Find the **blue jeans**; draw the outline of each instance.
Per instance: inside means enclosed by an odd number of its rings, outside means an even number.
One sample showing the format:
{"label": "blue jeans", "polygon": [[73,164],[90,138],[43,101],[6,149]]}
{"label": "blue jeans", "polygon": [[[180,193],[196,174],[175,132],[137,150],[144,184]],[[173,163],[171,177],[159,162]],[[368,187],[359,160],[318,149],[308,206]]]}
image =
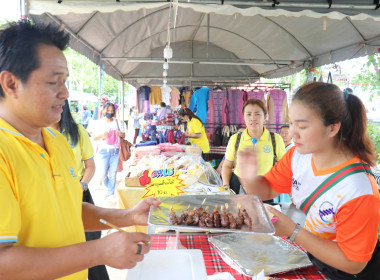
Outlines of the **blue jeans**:
{"label": "blue jeans", "polygon": [[103,149],[98,152],[99,158],[99,165],[100,177],[107,188],[107,195],[113,195],[114,193],[116,181],[116,175],[118,167],[119,161],[119,149]]}

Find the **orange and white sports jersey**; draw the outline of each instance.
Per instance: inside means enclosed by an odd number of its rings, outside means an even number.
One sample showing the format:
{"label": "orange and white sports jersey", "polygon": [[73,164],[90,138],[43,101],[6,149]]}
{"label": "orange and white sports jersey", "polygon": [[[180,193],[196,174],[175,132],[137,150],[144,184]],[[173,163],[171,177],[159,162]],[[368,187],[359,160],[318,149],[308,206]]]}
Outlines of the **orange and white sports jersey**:
{"label": "orange and white sports jersey", "polygon": [[[380,219],[380,200],[379,195],[374,177],[365,173],[356,173],[345,178],[315,200],[306,216],[305,229],[323,238],[337,242],[339,246],[349,260],[360,262],[368,261],[371,257],[377,240],[377,232]],[[311,154],[299,154],[293,147],[284,156],[265,176],[273,190],[282,193],[291,193],[295,205],[298,209],[321,183],[334,173],[344,167],[356,163],[361,163],[360,159],[356,157],[338,166],[325,170],[316,170]]]}

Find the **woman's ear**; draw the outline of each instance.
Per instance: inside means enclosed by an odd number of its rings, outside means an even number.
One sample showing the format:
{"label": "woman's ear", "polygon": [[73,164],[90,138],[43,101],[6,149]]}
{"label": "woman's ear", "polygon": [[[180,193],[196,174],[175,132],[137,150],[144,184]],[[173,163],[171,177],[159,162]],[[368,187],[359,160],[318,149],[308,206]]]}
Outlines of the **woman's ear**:
{"label": "woman's ear", "polygon": [[328,134],[329,132],[329,136],[333,138],[334,137],[337,135],[341,127],[341,123],[340,122],[333,124],[329,125],[328,130],[329,128]]}
{"label": "woman's ear", "polygon": [[2,71],[0,74],[0,84],[5,95],[6,96],[12,96],[17,98],[18,94],[17,93],[17,89],[21,83],[21,82],[15,75],[8,71]]}

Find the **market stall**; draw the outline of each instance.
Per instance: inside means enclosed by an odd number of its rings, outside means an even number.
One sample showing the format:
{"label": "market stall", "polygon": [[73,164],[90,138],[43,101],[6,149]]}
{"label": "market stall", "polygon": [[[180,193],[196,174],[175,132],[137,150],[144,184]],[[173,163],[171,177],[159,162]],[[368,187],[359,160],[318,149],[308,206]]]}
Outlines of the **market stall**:
{"label": "market stall", "polygon": [[[119,207],[127,209],[133,207],[140,199],[148,197],[187,195],[204,194],[204,195],[215,194],[231,194],[220,186],[222,185],[219,176],[210,164],[203,161],[199,147],[195,146],[187,146],[167,143],[153,146],[145,146],[137,147],[133,152],[129,171],[126,177],[117,188],[119,200]],[[136,230],[146,232],[146,227],[136,227]]]}
{"label": "market stall", "polygon": [[[30,17],[36,22],[50,23],[61,26],[72,38],[70,46],[103,67],[104,71],[118,79],[127,81],[136,86],[167,84],[177,87],[185,83],[189,86],[200,86],[220,83],[234,87],[251,83],[262,77],[270,78],[283,76],[314,67],[378,52],[380,45],[380,30],[379,1],[357,1],[353,4],[349,1],[326,1],[322,3],[318,1],[243,1],[206,1],[201,3],[193,2],[166,2],[84,1],[80,2],[67,0],[57,2],[52,1],[34,0],[29,2]],[[120,188],[120,197],[124,197],[126,206],[133,205],[135,201],[130,201],[128,191],[134,199],[152,194],[151,187],[159,194],[173,195],[159,188],[164,177],[184,176],[193,172],[186,171],[180,174],[170,171],[169,163],[158,167],[152,166],[139,168],[134,180],[138,179],[140,191],[131,191],[124,181]],[[189,235],[189,242],[180,237],[182,246],[193,249],[191,242],[200,243],[209,275],[214,272],[209,263],[208,242],[203,235],[200,240],[197,235]],[[302,278],[325,279],[314,267],[313,275],[299,271],[285,275],[290,278]],[[166,243],[159,247],[160,235],[153,239],[154,247],[167,249]],[[163,59],[164,49],[172,48],[172,57]],[[175,195],[182,194],[191,184],[184,188],[167,188],[175,190]],[[147,159],[148,163],[156,163],[161,153]],[[160,170],[168,176],[155,177]],[[222,264],[218,269],[222,271],[230,269]],[[212,251],[211,255],[216,255],[219,261],[219,252]],[[179,156],[171,164],[177,163],[183,156]],[[245,279],[240,275],[235,275],[235,279]],[[167,73],[163,75],[162,63]],[[179,178],[184,181],[189,178]],[[196,179],[200,181],[201,175]],[[202,193],[207,196],[207,191]]]}

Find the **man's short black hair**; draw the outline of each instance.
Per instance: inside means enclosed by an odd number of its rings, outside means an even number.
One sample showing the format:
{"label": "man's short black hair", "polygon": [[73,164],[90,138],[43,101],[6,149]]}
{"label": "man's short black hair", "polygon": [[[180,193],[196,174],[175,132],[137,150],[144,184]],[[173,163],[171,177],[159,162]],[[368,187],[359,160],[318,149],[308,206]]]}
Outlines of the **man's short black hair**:
{"label": "man's short black hair", "polygon": [[282,125],[280,130],[282,130],[282,128],[289,128],[289,124],[287,123]]}
{"label": "man's short black hair", "polygon": [[161,102],[160,106],[164,108],[166,107],[166,103],[165,102]]}
{"label": "man's short black hair", "polygon": [[[62,31],[59,26],[50,25],[34,24],[27,20],[21,20],[21,21],[10,23],[8,27],[0,32],[0,73],[5,70],[10,72],[18,78],[24,83],[28,80],[30,73],[39,67],[40,63],[38,55],[38,47],[42,44],[54,46],[63,51],[66,47],[69,41],[69,35]],[[4,98],[4,93],[0,85],[0,98]]]}

